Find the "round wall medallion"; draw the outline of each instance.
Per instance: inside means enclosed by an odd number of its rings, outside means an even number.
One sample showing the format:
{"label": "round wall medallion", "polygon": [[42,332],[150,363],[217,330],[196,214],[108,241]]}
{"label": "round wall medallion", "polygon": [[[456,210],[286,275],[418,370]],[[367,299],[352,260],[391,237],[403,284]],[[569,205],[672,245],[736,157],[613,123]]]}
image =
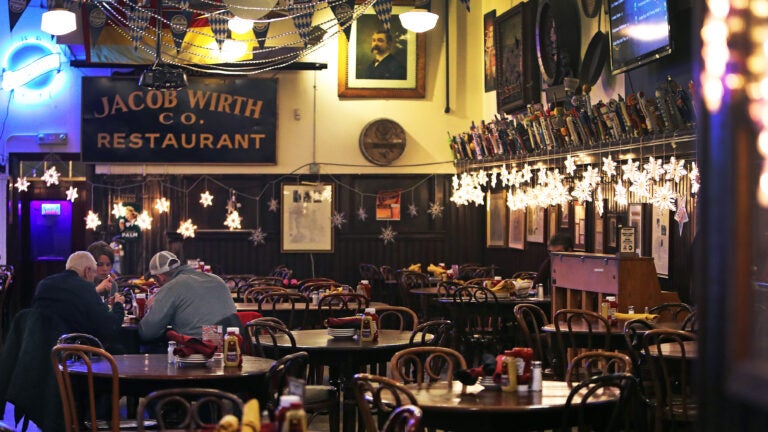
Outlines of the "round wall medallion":
{"label": "round wall medallion", "polygon": [[360,135],[359,144],[361,152],[366,159],[372,163],[383,166],[390,164],[401,156],[405,150],[406,142],[406,135],[404,130],[397,122],[387,119],[378,119],[370,122],[364,127]]}

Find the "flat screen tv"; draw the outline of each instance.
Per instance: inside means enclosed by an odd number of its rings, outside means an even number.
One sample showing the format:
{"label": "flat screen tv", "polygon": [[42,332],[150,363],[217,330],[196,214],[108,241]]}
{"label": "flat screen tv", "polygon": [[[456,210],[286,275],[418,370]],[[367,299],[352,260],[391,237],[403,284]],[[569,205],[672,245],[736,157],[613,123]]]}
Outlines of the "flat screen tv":
{"label": "flat screen tv", "polygon": [[613,74],[619,74],[656,60],[672,52],[671,30],[667,0],[609,0],[610,32],[610,54],[611,70]]}

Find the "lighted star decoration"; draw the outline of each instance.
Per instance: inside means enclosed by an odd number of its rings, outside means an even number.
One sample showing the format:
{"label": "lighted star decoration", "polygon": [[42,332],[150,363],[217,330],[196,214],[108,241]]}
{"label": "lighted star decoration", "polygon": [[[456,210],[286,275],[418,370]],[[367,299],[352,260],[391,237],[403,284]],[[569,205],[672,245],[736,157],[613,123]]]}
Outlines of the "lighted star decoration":
{"label": "lighted star decoration", "polygon": [[587,168],[582,175],[583,180],[588,182],[593,188],[601,182],[601,178],[599,170],[593,168],[590,164]]}
{"label": "lighted star decoration", "polygon": [[120,203],[113,204],[113,208],[111,214],[117,219],[123,217],[125,217],[126,213],[126,208],[121,201]]}
{"label": "lighted star decoration", "polygon": [[45,171],[41,178],[46,184],[49,187],[54,184],[59,185],[59,178],[61,174],[58,172],[55,166],[54,166],[49,169]]}
{"label": "lighted star decoration", "polygon": [[77,199],[78,195],[77,191],[78,189],[72,186],[70,186],[68,190],[66,192],[66,199],[72,202],[73,202]]}
{"label": "lighted star decoration", "polygon": [[650,176],[647,171],[638,171],[631,180],[631,184],[628,190],[642,197],[651,197],[650,189],[652,181]]}
{"label": "lighted star decoration", "polygon": [[381,233],[378,237],[383,240],[385,246],[386,245],[390,243],[394,243],[394,240],[398,233],[394,231],[391,226],[381,227]]}
{"label": "lighted star decoration", "polygon": [[26,177],[22,177],[18,178],[15,184],[16,189],[20,192],[24,191],[28,191],[28,187],[30,186],[30,182],[28,181]]}
{"label": "lighted star decoration", "polygon": [[566,172],[570,175],[572,176],[574,173],[576,169],[576,165],[575,160],[571,155],[568,155],[565,161]]}
{"label": "lighted star decoration", "polygon": [[490,175],[490,180],[491,188],[495,188],[496,186],[498,177],[500,172],[498,168],[493,168]]}
{"label": "lighted star decoration", "polygon": [[182,221],[178,229],[177,228],[177,233],[181,234],[183,238],[194,238],[196,230],[197,230],[197,226],[192,223],[191,219],[187,219],[186,221]]}
{"label": "lighted star decoration", "polygon": [[165,212],[169,212],[170,206],[170,201],[165,198],[166,197],[163,197],[156,199],[154,208],[161,214]]}
{"label": "lighted star decoration", "polygon": [[616,175],[616,169],[617,163],[613,160],[611,154],[607,157],[603,157],[602,160],[603,162],[602,169],[607,177],[609,181],[612,177]]}
{"label": "lighted star decoration", "polygon": [[151,229],[151,225],[153,219],[146,210],[138,216],[135,223],[142,230],[147,230]]}
{"label": "lighted star decoration", "polygon": [[659,181],[663,175],[664,175],[665,171],[663,167],[663,160],[659,159],[655,159],[652,155],[644,166],[643,166],[646,171],[648,171],[651,177],[655,181]]}
{"label": "lighted star decoration", "polygon": [[688,174],[690,180],[691,190],[691,194],[697,194],[700,189],[700,173],[698,168],[696,162],[692,162],[690,170]]}
{"label": "lighted star decoration", "polygon": [[539,170],[537,178],[537,184],[540,185],[544,185],[546,182],[548,175],[548,171],[546,167],[540,167]]}
{"label": "lighted star decoration", "polygon": [[249,239],[253,244],[255,246],[262,245],[260,244],[265,244],[265,240],[268,234],[264,232],[260,226],[256,229],[251,231],[251,235],[250,235]]}
{"label": "lighted star decoration", "polygon": [[206,190],[206,191],[200,194],[200,198],[199,202],[203,207],[207,207],[211,206],[214,198],[214,196],[209,193],[210,192]]}
{"label": "lighted star decoration", "polygon": [[596,193],[595,205],[599,215],[603,217],[604,209],[604,199],[602,190],[602,186],[597,188]]}
{"label": "lighted star decoration", "polygon": [[684,166],[684,160],[677,160],[673,155],[670,159],[669,164],[665,164],[664,167],[666,174],[665,178],[669,180],[670,179],[674,179],[675,183],[679,183],[680,180],[688,174],[688,172]]}
{"label": "lighted star decoration", "polygon": [[347,222],[344,212],[338,212],[334,210],[331,220],[332,224],[335,228],[341,229],[343,224]]}
{"label": "lighted star decoration", "polygon": [[407,213],[408,211],[409,216],[414,217],[418,216],[418,208],[415,204],[411,203],[408,207]]}
{"label": "lighted star decoration", "polygon": [[531,167],[527,164],[523,167],[522,174],[522,178],[523,182],[529,182],[532,177],[532,171]]}
{"label": "lighted star decoration", "polygon": [[576,198],[579,202],[592,201],[592,188],[588,180],[582,180],[577,182],[571,195]]}
{"label": "lighted star decoration", "polygon": [[433,220],[437,218],[442,216],[444,208],[439,202],[429,203],[429,209],[427,210],[428,214],[432,217]]}
{"label": "lighted star decoration", "polygon": [[319,194],[320,199],[324,202],[331,202],[332,200],[332,188],[329,186],[324,186],[320,190],[315,192],[316,194],[320,193]]}
{"label": "lighted star decoration", "polygon": [[92,212],[94,211],[89,211],[85,219],[85,223],[86,229],[90,229],[95,231],[100,224],[101,226],[101,222],[99,217],[98,214]]}
{"label": "lighted star decoration", "polygon": [[268,211],[276,213],[278,210],[279,206],[279,202],[273,197],[273,198],[269,200],[268,205]]}
{"label": "lighted star decoration", "polygon": [[614,199],[617,204],[622,205],[628,205],[627,196],[627,190],[622,181],[618,181],[614,186],[615,190]]}
{"label": "lighted star decoration", "polygon": [[666,209],[674,212],[677,209],[675,203],[677,196],[676,192],[672,188],[670,182],[665,182],[663,186],[659,187],[655,187],[653,195],[649,200],[654,206],[662,209]]}
{"label": "lighted star decoration", "polygon": [[364,207],[362,206],[360,206],[357,211],[357,217],[360,221],[364,221],[366,220],[368,216],[366,211]]}
{"label": "lighted star decoration", "polygon": [[626,162],[621,168],[624,174],[623,173],[622,179],[626,180],[627,179],[631,179],[637,174],[639,167],[639,162],[634,162],[630,157]]}
{"label": "lighted star decoration", "polygon": [[234,210],[229,213],[224,223],[230,230],[241,229],[241,224],[242,218],[237,210]]}

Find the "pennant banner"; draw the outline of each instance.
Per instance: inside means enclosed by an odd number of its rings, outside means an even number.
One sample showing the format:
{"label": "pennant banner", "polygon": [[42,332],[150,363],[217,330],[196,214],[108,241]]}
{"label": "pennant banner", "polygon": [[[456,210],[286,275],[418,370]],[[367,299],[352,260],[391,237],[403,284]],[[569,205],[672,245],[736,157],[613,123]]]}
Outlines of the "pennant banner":
{"label": "pennant banner", "polygon": [[138,51],[139,42],[142,38],[150,19],[150,13],[146,10],[138,7],[133,9],[129,17],[129,30],[130,38],[133,44],[133,48],[135,52]]}
{"label": "pennant banner", "polygon": [[269,30],[270,24],[269,22],[256,22],[253,27],[252,31],[254,35],[257,40],[258,45],[260,49],[264,48],[266,42],[266,38]]}
{"label": "pennant banner", "polygon": [[294,24],[302,40],[306,43],[309,37],[311,29],[312,20],[314,13],[314,4],[294,4],[294,10],[298,12],[292,18]]}
{"label": "pennant banner", "polygon": [[187,33],[194,14],[188,10],[182,11],[163,12],[164,18],[170,25],[170,30],[176,50],[177,54],[180,52],[184,39]]}
{"label": "pennant banner", "polygon": [[9,0],[8,4],[9,16],[10,31],[12,31],[23,13],[26,9],[29,3],[29,0]]}
{"label": "pennant banner", "polygon": [[351,25],[354,15],[354,8],[355,0],[345,0],[332,4],[331,7],[332,11],[337,20],[338,24],[342,29],[349,43],[351,32]]}
{"label": "pennant banner", "polygon": [[387,33],[391,32],[390,31],[390,24],[392,8],[392,0],[377,0],[373,5],[373,7],[379,20]]}
{"label": "pennant banner", "polygon": [[208,19],[214,37],[220,49],[221,49],[222,45],[227,38],[229,29],[228,26],[229,19],[233,17],[232,13],[228,9],[221,12],[211,15]]}

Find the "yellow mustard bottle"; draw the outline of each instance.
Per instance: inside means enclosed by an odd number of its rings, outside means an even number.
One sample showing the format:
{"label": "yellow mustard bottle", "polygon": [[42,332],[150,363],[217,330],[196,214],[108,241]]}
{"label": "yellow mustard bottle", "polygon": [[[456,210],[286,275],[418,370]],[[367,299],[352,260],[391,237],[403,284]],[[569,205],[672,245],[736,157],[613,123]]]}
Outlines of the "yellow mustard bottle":
{"label": "yellow mustard bottle", "polygon": [[501,390],[507,392],[517,392],[517,363],[516,359],[512,354],[512,350],[505,350],[502,360],[502,369]]}

